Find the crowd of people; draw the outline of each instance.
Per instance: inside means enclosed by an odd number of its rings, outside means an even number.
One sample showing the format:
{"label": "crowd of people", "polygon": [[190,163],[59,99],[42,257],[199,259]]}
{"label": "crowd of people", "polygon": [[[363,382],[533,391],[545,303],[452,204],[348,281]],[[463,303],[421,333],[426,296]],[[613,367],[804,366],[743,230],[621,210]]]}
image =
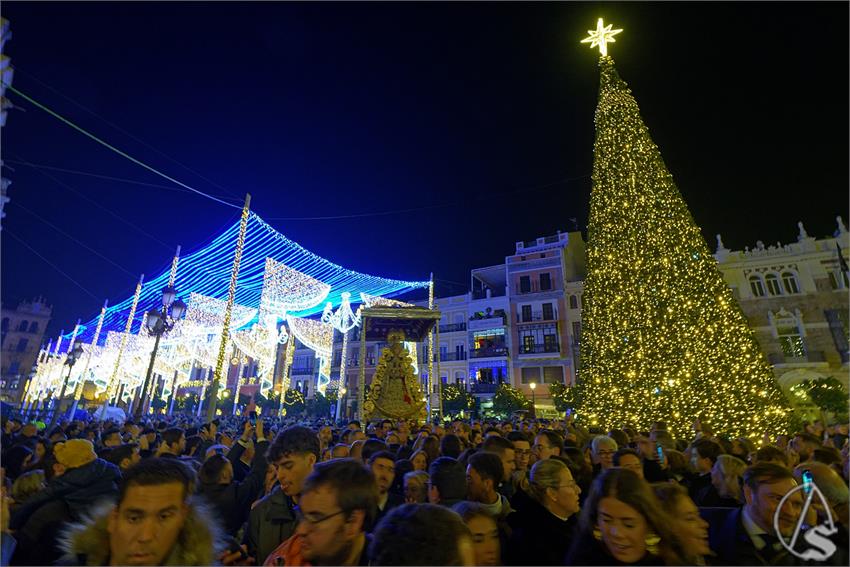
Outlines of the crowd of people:
{"label": "crowd of people", "polygon": [[583,428],[569,420],[460,420],[426,425],[386,419],[372,423],[225,418],[205,423],[180,415],[170,417],[152,416],[138,422],[62,421],[53,428],[4,416],[2,426],[2,565],[691,565],[848,565],[848,424],[806,423],[803,430],[754,444],[748,439],[728,439],[697,419],[688,439],[676,438],[660,420],[648,430]]}

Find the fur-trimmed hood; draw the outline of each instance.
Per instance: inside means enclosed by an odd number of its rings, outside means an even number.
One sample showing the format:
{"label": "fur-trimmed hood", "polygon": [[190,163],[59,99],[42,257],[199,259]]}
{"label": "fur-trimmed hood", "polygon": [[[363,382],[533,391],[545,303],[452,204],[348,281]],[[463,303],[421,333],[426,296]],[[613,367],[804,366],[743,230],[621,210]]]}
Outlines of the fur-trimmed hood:
{"label": "fur-trimmed hood", "polygon": [[[189,510],[185,523],[171,552],[165,559],[163,565],[214,565],[218,563],[218,558],[227,547],[223,532],[206,505],[198,499],[190,499]],[[107,520],[115,504],[105,504],[94,509],[89,517],[78,523],[70,525],[60,537],[59,546],[63,553],[59,565],[77,565],[100,566],[109,564],[110,546],[110,538],[107,528]]]}

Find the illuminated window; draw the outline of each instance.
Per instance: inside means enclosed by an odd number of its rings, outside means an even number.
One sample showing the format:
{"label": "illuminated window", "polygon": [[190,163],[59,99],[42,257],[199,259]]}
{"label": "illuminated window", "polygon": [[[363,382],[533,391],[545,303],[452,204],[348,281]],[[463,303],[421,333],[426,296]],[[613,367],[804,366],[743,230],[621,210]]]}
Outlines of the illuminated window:
{"label": "illuminated window", "polygon": [[795,294],[800,293],[799,284],[796,275],[792,272],[788,271],[782,273],[782,279],[785,291],[789,294]]}
{"label": "illuminated window", "polygon": [[772,273],[766,275],[765,278],[767,289],[770,295],[774,296],[782,294],[782,290],[780,284],[778,276]]}
{"label": "illuminated window", "polygon": [[757,297],[761,297],[765,296],[765,290],[764,283],[759,275],[753,275],[749,277],[749,281],[751,289],[753,296]]}

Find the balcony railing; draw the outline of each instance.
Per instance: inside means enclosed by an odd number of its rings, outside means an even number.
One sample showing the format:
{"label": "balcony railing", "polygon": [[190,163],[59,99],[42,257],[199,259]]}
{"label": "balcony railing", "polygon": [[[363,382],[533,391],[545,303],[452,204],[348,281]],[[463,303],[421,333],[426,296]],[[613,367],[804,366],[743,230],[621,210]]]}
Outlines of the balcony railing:
{"label": "balcony railing", "polygon": [[470,392],[474,394],[494,394],[499,385],[497,384],[476,383],[471,385]]}
{"label": "balcony railing", "polygon": [[542,311],[535,311],[530,314],[530,317],[526,317],[520,311],[517,315],[517,322],[520,323],[532,322],[545,321],[553,321],[557,320],[557,312],[553,310],[551,314],[546,314]]}
{"label": "balcony railing", "polygon": [[783,364],[816,363],[826,362],[825,352],[821,351],[809,351],[806,356],[798,357],[788,356],[783,353],[768,353],[768,360],[771,365]]}
{"label": "balcony railing", "polygon": [[531,346],[523,345],[520,346],[520,354],[529,354],[552,353],[556,353],[560,352],[558,343],[553,345],[535,345]]}
{"label": "balcony railing", "polygon": [[508,352],[507,346],[501,346],[497,347],[488,347],[484,348],[474,349],[470,352],[470,358],[500,357],[507,356]]}
{"label": "balcony railing", "polygon": [[531,281],[528,287],[524,288],[520,285],[515,286],[515,294],[519,295],[552,291],[554,291],[554,286],[550,285],[547,287],[541,287],[539,281]]}
{"label": "balcony railing", "polygon": [[311,375],[314,371],[314,367],[293,367],[291,373],[293,376],[298,375]]}
{"label": "balcony railing", "polygon": [[439,326],[439,332],[442,333],[465,331],[466,329],[466,325],[465,321],[460,323],[448,324]]}
{"label": "balcony railing", "polygon": [[[443,362],[458,361],[462,361],[467,359],[467,352],[446,352],[444,353],[440,353],[440,361]],[[436,361],[436,354],[435,359]]]}

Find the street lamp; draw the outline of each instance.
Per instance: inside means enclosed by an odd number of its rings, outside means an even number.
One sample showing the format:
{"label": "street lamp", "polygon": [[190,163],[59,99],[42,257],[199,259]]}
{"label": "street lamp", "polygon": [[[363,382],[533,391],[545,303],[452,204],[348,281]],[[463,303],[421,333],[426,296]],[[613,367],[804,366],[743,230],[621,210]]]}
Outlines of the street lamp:
{"label": "street lamp", "polygon": [[336,420],[339,421],[341,416],[341,412],[343,405],[343,399],[347,393],[347,389],[345,387],[341,386],[338,391],[337,400]]}
{"label": "street lamp", "polygon": [[529,385],[530,388],[532,393],[532,414],[535,418],[536,416],[536,407],[535,390],[537,385],[536,382],[531,382]]}
{"label": "street lamp", "polygon": [[61,406],[66,390],[67,385],[74,365],[83,355],[83,349],[81,343],[75,343],[72,350],[68,352],[65,363],[68,367],[68,372],[62,384],[62,387],[59,395],[56,401],[56,407],[53,414],[50,425],[51,429],[58,419],[59,414],[61,410]]}
{"label": "street lamp", "polygon": [[139,397],[140,402],[134,410],[134,417],[136,421],[140,420],[143,414],[147,413],[152,396],[148,394],[156,356],[161,336],[172,330],[176,322],[184,316],[186,309],[186,305],[182,300],[176,299],[178,291],[172,286],[166,286],[162,292],[162,308],[149,310],[145,315],[144,324],[150,334],[155,336],[155,341],[142,390]]}

